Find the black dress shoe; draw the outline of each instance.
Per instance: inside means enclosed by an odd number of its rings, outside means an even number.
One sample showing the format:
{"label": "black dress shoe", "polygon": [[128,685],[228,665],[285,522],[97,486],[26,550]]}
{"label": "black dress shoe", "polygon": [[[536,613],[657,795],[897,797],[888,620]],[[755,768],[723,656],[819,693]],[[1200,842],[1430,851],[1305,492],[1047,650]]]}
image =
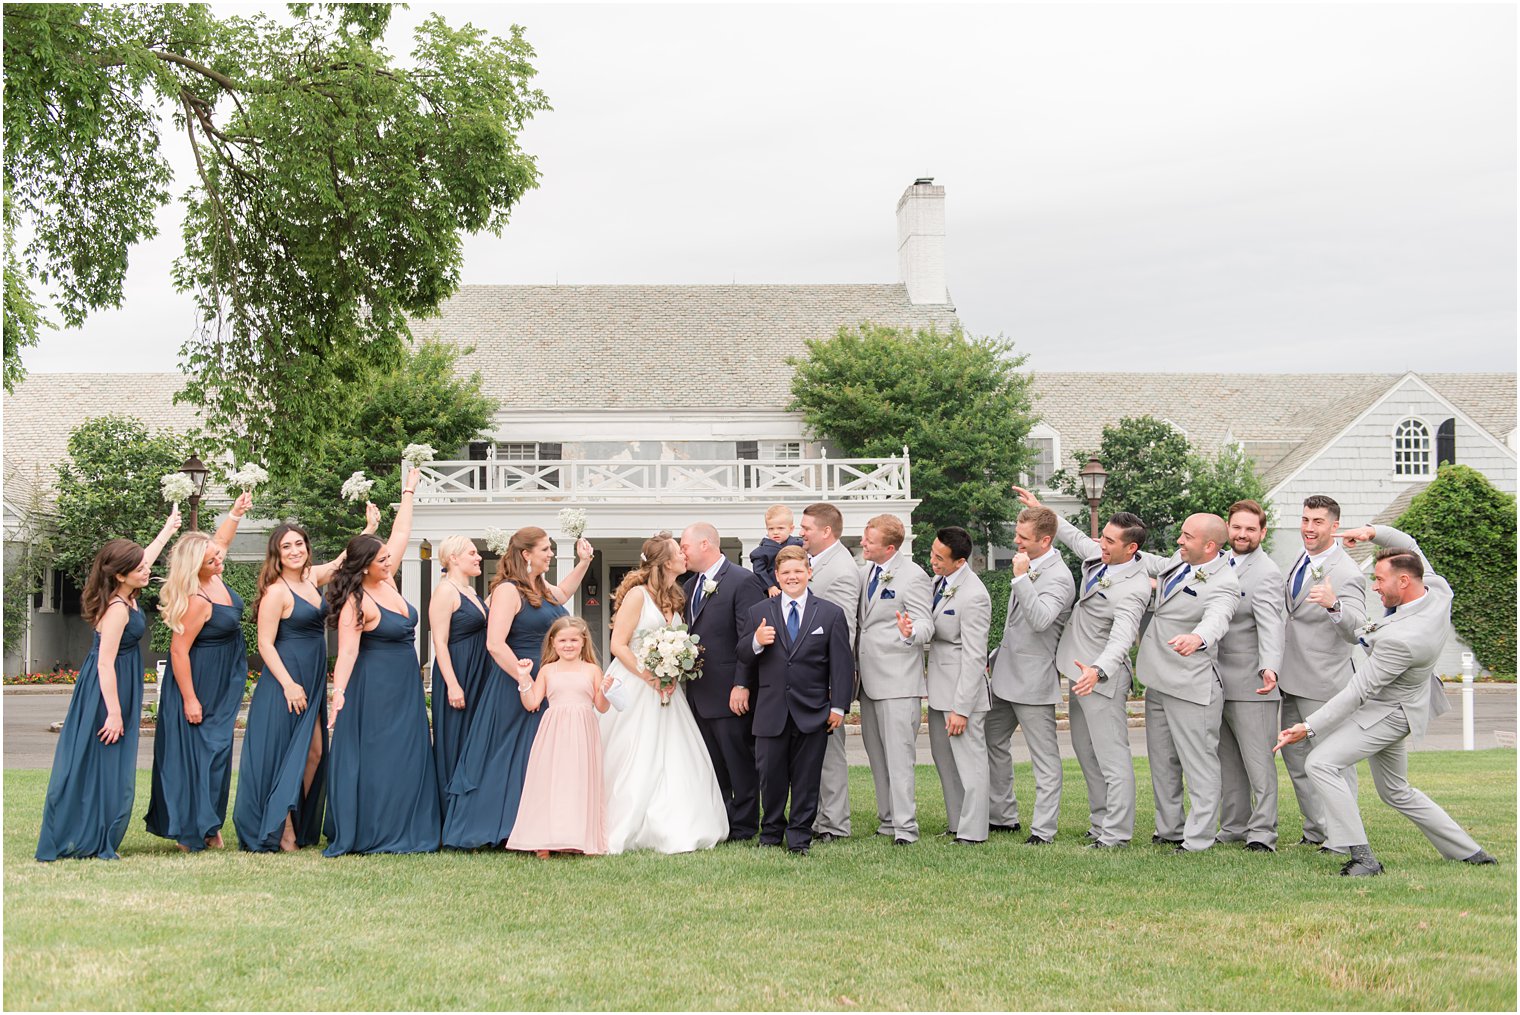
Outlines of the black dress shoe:
{"label": "black dress shoe", "polygon": [[895,838],[893,842],[893,846],[904,846],[911,845],[913,841],[903,838]]}
{"label": "black dress shoe", "polygon": [[979,846],[985,844],[983,840],[971,840],[959,837],[955,837],[952,842],[953,846]]}
{"label": "black dress shoe", "polygon": [[1368,862],[1353,858],[1345,863],[1339,872],[1341,876],[1358,877],[1375,876],[1383,873],[1385,867],[1375,860]]}
{"label": "black dress shoe", "polygon": [[731,835],[727,837],[726,842],[744,843],[753,841],[756,837],[755,833],[751,833],[747,835]]}
{"label": "black dress shoe", "polygon": [[947,837],[952,839],[956,837],[956,832],[949,830],[947,830],[941,833],[938,833],[938,837]]}
{"label": "black dress shoe", "polygon": [[844,837],[828,832],[819,833],[814,836],[814,842],[821,842],[825,843],[834,841]]}
{"label": "black dress shoe", "polygon": [[1088,831],[1084,832],[1082,839],[1090,841],[1097,841],[1098,836],[1089,829]]}
{"label": "black dress shoe", "polygon": [[809,847],[805,846],[800,847],[787,847],[789,853],[799,856],[805,856],[809,855]]}
{"label": "black dress shoe", "polygon": [[1262,842],[1253,841],[1246,844],[1246,851],[1262,853],[1274,853],[1277,851],[1271,846]]}
{"label": "black dress shoe", "polygon": [[1120,847],[1116,844],[1106,844],[1098,840],[1094,840],[1086,845],[1084,848],[1089,849],[1116,849]]}
{"label": "black dress shoe", "polygon": [[1171,839],[1162,837],[1158,834],[1152,834],[1151,841],[1153,845],[1163,845],[1180,846],[1183,840],[1177,839]]}
{"label": "black dress shoe", "polygon": [[1180,844],[1175,846],[1171,852],[1175,855],[1178,854],[1194,854],[1203,852],[1206,850],[1200,850],[1190,849],[1183,845]]}
{"label": "black dress shoe", "polygon": [[774,847],[781,848],[784,844],[780,841],[768,841],[762,838],[758,840],[757,846],[762,847]]}
{"label": "black dress shoe", "polygon": [[1463,858],[1462,862],[1475,865],[1484,865],[1497,864],[1497,859],[1480,848],[1476,853],[1469,857]]}
{"label": "black dress shoe", "polygon": [[1302,846],[1309,846],[1320,847],[1324,846],[1324,842],[1310,839],[1306,836],[1302,836],[1297,845]]}
{"label": "black dress shoe", "polygon": [[1011,825],[989,824],[989,831],[994,832],[1000,832],[1015,833],[1022,830],[1021,823],[1017,822]]}
{"label": "black dress shoe", "polygon": [[1053,843],[1052,839],[1043,838],[1037,835],[1032,834],[1025,840],[1025,844],[1032,845],[1048,845]]}

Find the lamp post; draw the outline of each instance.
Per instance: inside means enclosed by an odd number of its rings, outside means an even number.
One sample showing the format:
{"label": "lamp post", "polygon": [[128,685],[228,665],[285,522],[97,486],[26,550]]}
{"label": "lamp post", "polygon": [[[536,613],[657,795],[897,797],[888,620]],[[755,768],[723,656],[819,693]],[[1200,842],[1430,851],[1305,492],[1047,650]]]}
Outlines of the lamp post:
{"label": "lamp post", "polygon": [[1102,497],[1107,478],[1107,472],[1096,457],[1091,457],[1079,474],[1080,479],[1089,504],[1091,537],[1096,540],[1099,536],[1098,515],[1098,505]]}
{"label": "lamp post", "polygon": [[209,471],[194,453],[184,462],[179,470],[189,478],[193,485],[193,491],[188,498],[190,508],[189,523],[189,531],[198,531],[198,507]]}

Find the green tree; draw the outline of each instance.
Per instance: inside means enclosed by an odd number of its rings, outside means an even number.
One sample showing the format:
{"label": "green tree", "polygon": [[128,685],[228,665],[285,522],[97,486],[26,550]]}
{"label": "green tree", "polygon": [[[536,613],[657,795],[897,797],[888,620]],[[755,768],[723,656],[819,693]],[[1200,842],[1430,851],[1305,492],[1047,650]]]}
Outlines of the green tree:
{"label": "green tree", "polygon": [[[1265,507],[1266,486],[1255,473],[1250,459],[1237,449],[1226,447],[1211,459],[1193,450],[1186,437],[1169,423],[1147,416],[1127,417],[1102,429],[1098,451],[1077,450],[1071,455],[1076,467],[1059,471],[1052,476],[1051,486],[1085,501],[1078,472],[1090,457],[1097,456],[1108,474],[1099,509],[1100,520],[1121,510],[1135,513],[1146,523],[1149,533],[1146,549],[1166,556],[1174,551],[1181,524],[1191,513],[1208,512],[1224,516],[1231,504],[1240,499],[1255,499]],[[1068,519],[1086,533],[1089,528],[1089,514],[1084,509]]]}
{"label": "green tree", "polygon": [[177,286],[196,294],[204,322],[182,347],[182,366],[191,379],[182,395],[202,407],[211,434],[278,467],[293,464],[334,421],[326,393],[397,359],[409,335],[407,317],[428,315],[458,287],[463,231],[502,231],[512,207],[539,182],[538,168],[516,141],[526,121],[549,106],[544,93],[531,87],[534,54],[517,25],[506,39],[430,16],[420,26],[404,66],[381,43],[391,12],[385,4],[291,4],[292,19],[214,14],[207,5],[5,4],[4,13],[5,378],[8,385],[21,375],[20,352],[38,339],[37,284],[53,292],[62,323],[77,327],[91,310],[120,304],[129,250],[154,232],[154,213],[170,200],[171,172],[161,148],[173,140],[192,152],[197,173],[185,192],[184,251],[173,272]]}
{"label": "green tree", "polygon": [[1414,499],[1394,525],[1416,539],[1435,571],[1447,579],[1453,588],[1452,623],[1460,637],[1471,646],[1480,664],[1493,672],[1512,677],[1516,672],[1516,555],[1517,549],[1516,498],[1495,488],[1481,472],[1464,465],[1445,465],[1440,468],[1436,479]]}
{"label": "green tree", "polygon": [[887,457],[910,448],[912,493],[923,502],[914,514],[914,548],[920,560],[927,560],[935,529],[949,524],[964,526],[980,544],[1003,541],[1019,507],[1010,487],[1033,458],[1025,440],[1035,420],[1031,407],[1030,375],[1019,370],[1025,360],[1005,338],[967,336],[958,326],[950,332],[901,329],[863,323],[855,328],[843,327],[829,339],[808,340],[806,357],[787,360],[795,369],[789,410],[801,412],[810,431],[837,444],[849,457]]}
{"label": "green tree", "polygon": [[[142,422],[130,416],[116,415],[89,419],[70,432],[66,460],[57,466],[56,532],[52,541],[54,567],[64,571],[83,589],[95,553],[109,539],[129,538],[145,546],[158,534],[168,510],[158,485],[162,476],[177,471],[190,449],[185,436],[171,432],[150,433]],[[141,593],[145,605],[157,601],[152,584]],[[167,563],[167,555],[161,557],[158,569],[161,574]],[[211,512],[203,512],[202,526],[209,524]],[[188,529],[188,508],[182,505],[186,520]]]}
{"label": "green tree", "polygon": [[[272,473],[270,484],[255,491],[255,515],[290,517],[304,525],[320,557],[335,555],[364,525],[364,506],[342,499],[340,487],[355,470],[376,481],[369,498],[388,516],[400,493],[400,456],[408,443],[430,444],[445,458],[489,429],[497,404],[483,393],[478,372],[463,379],[456,374],[457,359],[465,351],[449,344],[429,341],[405,352],[398,365],[373,369],[334,394],[336,423],[309,446],[298,467]],[[380,531],[387,531],[388,517]]]}

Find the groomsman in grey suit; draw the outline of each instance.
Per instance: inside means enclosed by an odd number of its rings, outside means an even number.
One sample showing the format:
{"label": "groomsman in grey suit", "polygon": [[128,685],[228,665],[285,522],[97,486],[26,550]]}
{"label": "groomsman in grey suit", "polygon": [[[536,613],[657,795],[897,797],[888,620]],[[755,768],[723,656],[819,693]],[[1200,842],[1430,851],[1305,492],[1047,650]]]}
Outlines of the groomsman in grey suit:
{"label": "groomsman in grey suit", "polygon": [[[1178,540],[1179,550],[1158,569],[1152,619],[1140,641],[1136,675],[1146,686],[1146,741],[1156,809],[1154,841],[1176,845],[1176,852],[1199,852],[1214,845],[1220,793],[1218,742],[1223,709],[1223,690],[1216,663],[1219,645],[1240,602],[1240,585],[1221,550],[1227,540],[1227,525],[1218,515],[1196,513],[1184,520]],[[1184,817],[1184,778],[1192,809]]]}
{"label": "groomsman in grey suit", "polygon": [[[1056,662],[1059,673],[1068,680],[1071,738],[1087,785],[1090,813],[1089,844],[1093,849],[1126,846],[1132,838],[1135,813],[1135,778],[1128,737],[1126,701],[1133,679],[1129,654],[1152,591],[1146,567],[1136,556],[1148,533],[1142,520],[1130,512],[1112,514],[1096,542],[1063,519],[1058,519],[1057,538],[1083,560],[1077,597],[1057,649]],[[1043,506],[1027,489],[1012,488],[1029,509]]]}
{"label": "groomsman in grey suit", "polygon": [[1359,639],[1368,651],[1368,665],[1323,706],[1280,733],[1279,745],[1311,743],[1306,767],[1322,802],[1328,845],[1351,853],[1340,872],[1343,876],[1375,876],[1384,870],[1375,858],[1359,813],[1356,794],[1342,774],[1361,760],[1367,760],[1379,797],[1414,822],[1444,857],[1478,865],[1496,863],[1442,808],[1407,782],[1407,742],[1423,735],[1432,716],[1445,711],[1445,695],[1433,670],[1447,637],[1452,599],[1450,584],[1432,570],[1413,539],[1391,526],[1369,526],[1342,534],[1347,545],[1369,540],[1382,547],[1375,562],[1373,585],[1386,615],[1359,628]]}
{"label": "groomsman in grey suit", "polygon": [[[860,573],[854,558],[840,541],[843,525],[842,515],[834,505],[824,502],[809,505],[802,514],[801,537],[813,572],[808,592],[843,609],[847,618],[851,647],[855,645],[861,587]],[[847,838],[851,833],[845,727],[841,725],[829,734],[823,764],[818,811],[814,826],[816,840],[825,842],[838,838]]]}
{"label": "groomsman in grey suit", "polygon": [[921,719],[920,700],[924,692],[924,651],[933,635],[931,582],[924,571],[901,548],[907,536],[901,519],[884,513],[868,521],[860,544],[865,561],[859,611],[857,662],[860,675],[861,733],[873,777],[878,815],[877,833],[890,836],[896,845],[909,845],[918,839],[914,785],[917,734]]}
{"label": "groomsman in grey suit", "polygon": [[[1348,685],[1355,671],[1352,655],[1357,629],[1367,621],[1366,584],[1362,572],[1335,540],[1341,512],[1338,503],[1328,496],[1314,495],[1304,500],[1301,519],[1301,535],[1305,549],[1287,575],[1285,595],[1286,619],[1283,656],[1278,685],[1282,698],[1281,722],[1285,727],[1300,723]],[[1322,807],[1305,767],[1309,748],[1294,743],[1281,751],[1303,818],[1303,833],[1299,845],[1323,845],[1326,833]],[[1347,768],[1346,777],[1353,796],[1357,785],[1354,768]]]}
{"label": "groomsman in grey suit", "polygon": [[1223,718],[1219,735],[1221,791],[1219,842],[1245,842],[1249,851],[1272,852],[1276,851],[1278,778],[1273,749],[1279,724],[1280,695],[1275,686],[1282,655],[1285,617],[1284,582],[1280,569],[1260,547],[1266,531],[1266,513],[1255,500],[1241,500],[1230,506],[1228,518],[1230,546],[1229,561],[1241,586],[1241,601],[1219,646],[1218,666],[1224,689]]}
{"label": "groomsman in grey suit", "polygon": [[1055,711],[1060,699],[1060,678],[1055,655],[1077,591],[1069,569],[1053,544],[1059,523],[1056,514],[1045,507],[1030,507],[1020,512],[1015,529],[1016,554],[1003,635],[991,672],[991,699],[986,721],[991,829],[998,831],[1019,831],[1018,803],[1013,787],[1011,745],[1014,730],[1022,727],[1035,777],[1035,795],[1027,844],[1039,845],[1052,843],[1056,833],[1063,779]]}
{"label": "groomsman in grey suit", "polygon": [[984,725],[989,707],[987,661],[992,601],[983,583],[967,564],[973,548],[972,538],[964,528],[948,527],[938,530],[931,552],[931,565],[936,577],[932,602],[933,632],[927,652],[928,725],[932,756],[939,775],[948,817],[948,831],[956,845],[984,844],[988,834],[988,759]]}

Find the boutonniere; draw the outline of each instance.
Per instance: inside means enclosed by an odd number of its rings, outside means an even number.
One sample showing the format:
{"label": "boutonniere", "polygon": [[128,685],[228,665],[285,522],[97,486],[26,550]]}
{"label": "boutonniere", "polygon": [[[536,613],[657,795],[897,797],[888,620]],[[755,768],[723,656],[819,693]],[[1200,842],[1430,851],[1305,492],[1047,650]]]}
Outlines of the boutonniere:
{"label": "boutonniere", "polygon": [[1106,589],[1110,587],[1111,581],[1106,577],[1102,577],[1098,579],[1097,586],[1100,589]]}
{"label": "boutonniere", "polygon": [[1032,568],[1026,573],[1029,581],[1033,582],[1037,581],[1040,576],[1040,572]]}
{"label": "boutonniere", "polygon": [[957,586],[947,586],[942,592],[942,600],[948,600],[954,598],[957,590]]}
{"label": "boutonniere", "polygon": [[718,589],[718,583],[716,579],[708,577],[703,580],[702,590],[704,596],[710,596]]}
{"label": "boutonniere", "polygon": [[892,573],[882,572],[878,577],[879,584],[885,586],[890,585],[894,577]]}
{"label": "boutonniere", "polygon": [[1193,576],[1195,581],[1201,584],[1206,583],[1208,579],[1209,575],[1201,570],[1195,571]]}
{"label": "boutonniere", "polygon": [[1311,564],[1309,570],[1310,576],[1316,583],[1320,582],[1324,577],[1324,571],[1322,567]]}
{"label": "boutonniere", "polygon": [[1375,621],[1371,621],[1362,627],[1359,633],[1364,634],[1370,634],[1374,632],[1379,628],[1380,624]]}

